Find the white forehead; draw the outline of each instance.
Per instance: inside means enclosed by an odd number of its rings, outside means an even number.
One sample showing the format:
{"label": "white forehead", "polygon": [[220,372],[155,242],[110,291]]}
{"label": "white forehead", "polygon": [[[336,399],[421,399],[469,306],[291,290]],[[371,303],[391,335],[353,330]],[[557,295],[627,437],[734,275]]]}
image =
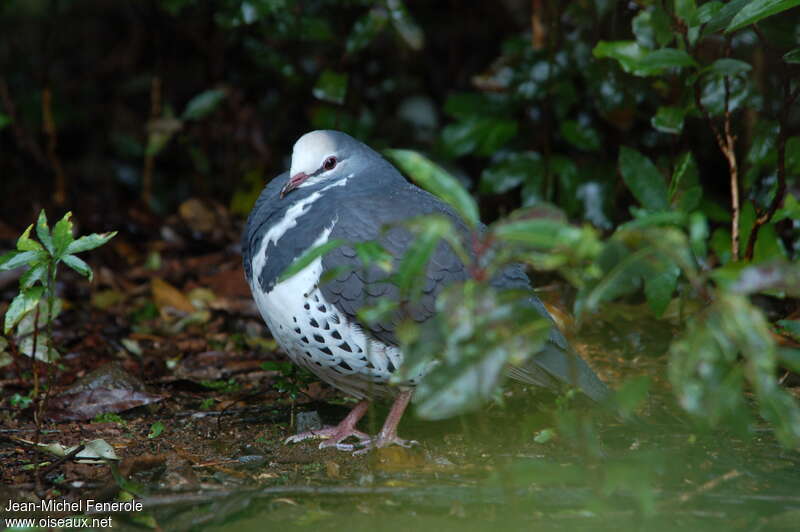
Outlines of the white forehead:
{"label": "white forehead", "polygon": [[338,147],[335,136],[326,131],[314,131],[304,135],[294,143],[292,157],[290,174],[294,175],[299,172],[311,173],[319,168],[324,158],[336,152]]}

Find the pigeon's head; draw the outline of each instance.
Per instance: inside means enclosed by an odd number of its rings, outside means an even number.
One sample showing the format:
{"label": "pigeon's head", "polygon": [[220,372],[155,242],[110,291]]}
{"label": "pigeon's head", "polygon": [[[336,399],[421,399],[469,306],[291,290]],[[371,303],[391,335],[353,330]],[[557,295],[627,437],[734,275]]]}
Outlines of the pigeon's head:
{"label": "pigeon's head", "polygon": [[330,183],[351,177],[377,160],[384,161],[378,154],[357,140],[342,132],[330,130],[317,130],[305,134],[294,144],[291,162],[290,178],[281,191],[281,198],[294,189],[312,186],[323,182]]}

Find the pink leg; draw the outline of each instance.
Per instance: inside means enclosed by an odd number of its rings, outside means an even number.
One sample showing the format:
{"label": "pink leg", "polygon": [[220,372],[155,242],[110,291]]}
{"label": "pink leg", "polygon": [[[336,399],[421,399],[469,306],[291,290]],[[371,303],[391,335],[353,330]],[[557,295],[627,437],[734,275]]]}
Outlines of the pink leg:
{"label": "pink leg", "polygon": [[400,439],[397,435],[397,427],[409,403],[413,393],[411,390],[405,390],[400,392],[396,398],[384,423],[383,427],[376,438],[366,442],[366,447],[354,453],[359,454],[366,452],[372,448],[380,448],[387,447],[391,445],[398,445],[404,447],[409,447],[419,442],[411,440],[406,440]]}
{"label": "pink leg", "polygon": [[[360,419],[364,416],[369,406],[369,401],[363,400],[358,403],[340,423],[336,427],[329,426],[316,430],[308,431],[291,436],[285,440],[285,444],[296,443],[309,439],[324,439],[320,444],[319,448],[336,447],[337,449],[350,451],[362,446],[371,440],[370,436],[360,431],[355,428]],[[341,442],[350,437],[354,437],[359,440],[358,444],[346,444]]]}

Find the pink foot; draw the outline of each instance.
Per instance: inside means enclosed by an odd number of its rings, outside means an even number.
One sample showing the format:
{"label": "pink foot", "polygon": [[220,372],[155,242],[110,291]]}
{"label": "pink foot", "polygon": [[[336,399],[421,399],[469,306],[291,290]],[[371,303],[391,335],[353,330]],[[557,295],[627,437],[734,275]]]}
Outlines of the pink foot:
{"label": "pink foot", "polygon": [[[369,435],[356,429],[350,429],[340,426],[327,426],[320,429],[308,431],[291,436],[286,439],[284,443],[287,444],[297,443],[311,439],[323,439],[318,448],[336,447],[341,450],[352,450],[358,448],[365,442],[369,442],[371,438]],[[358,439],[358,444],[346,444],[341,442],[351,437]]]}
{"label": "pink foot", "polygon": [[[368,401],[361,401],[350,412],[336,427],[328,426],[317,430],[313,430],[297,434],[289,437],[285,440],[284,444],[295,443],[310,439],[323,439],[318,448],[334,447],[340,450],[349,451],[362,447],[367,442],[371,441],[371,437],[355,428],[359,420],[363,417],[369,405]],[[357,444],[347,444],[342,442],[350,437],[354,437],[359,440]]]}

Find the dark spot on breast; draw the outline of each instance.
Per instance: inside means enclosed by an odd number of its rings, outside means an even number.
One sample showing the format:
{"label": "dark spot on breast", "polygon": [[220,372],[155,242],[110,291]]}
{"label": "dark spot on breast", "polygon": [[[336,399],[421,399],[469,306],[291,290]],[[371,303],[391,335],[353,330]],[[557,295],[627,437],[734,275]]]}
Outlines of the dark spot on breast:
{"label": "dark spot on breast", "polygon": [[303,298],[308,298],[308,293],[304,293],[303,296]]}
{"label": "dark spot on breast", "polygon": [[375,369],[375,367],[372,363],[371,361],[368,361],[366,365],[367,368],[371,369]]}
{"label": "dark spot on breast", "polygon": [[331,334],[331,336],[335,339],[339,340],[341,339],[341,335],[340,334],[337,330],[333,330]]}
{"label": "dark spot on breast", "polygon": [[304,309],[309,310],[310,310],[310,306],[309,303],[305,303],[304,305]]}
{"label": "dark spot on breast", "polygon": [[352,371],[352,367],[342,360],[342,361],[339,362],[338,366],[341,367],[346,370]]}
{"label": "dark spot on breast", "polygon": [[318,303],[319,302],[319,298],[318,295],[315,294],[314,297],[314,301]]}
{"label": "dark spot on breast", "polygon": [[305,336],[304,335],[301,339],[304,343],[308,344],[309,342],[308,338]]}
{"label": "dark spot on breast", "polygon": [[293,316],[293,322],[297,323],[297,317],[295,316]]}
{"label": "dark spot on breast", "polygon": [[356,346],[358,354],[359,353],[363,353],[363,351],[361,347],[360,346]]}
{"label": "dark spot on breast", "polygon": [[340,322],[340,319],[338,314],[333,314],[335,315],[331,316],[331,321],[337,324],[341,323]]}
{"label": "dark spot on breast", "polygon": [[314,362],[316,365],[321,367],[323,365],[318,361],[314,361]]}
{"label": "dark spot on breast", "polygon": [[396,367],[395,366],[391,360],[387,358],[387,368],[390,373],[394,373],[396,371]]}
{"label": "dark spot on breast", "polygon": [[320,305],[317,307],[319,311],[324,313],[327,312],[327,309],[325,305]]}
{"label": "dark spot on breast", "polygon": [[348,352],[352,352],[352,350],[348,343],[344,342],[338,346],[341,349]]}
{"label": "dark spot on breast", "polygon": [[319,328],[319,325],[317,321],[313,318],[309,321],[309,323],[312,327]]}
{"label": "dark spot on breast", "polygon": [[325,354],[331,356],[332,356],[332,353],[329,348],[325,347],[321,348],[320,347],[320,351]]}
{"label": "dark spot on breast", "polygon": [[330,330],[330,326],[327,320],[326,319],[323,323],[323,329],[326,330]]}
{"label": "dark spot on breast", "polygon": [[300,334],[301,332],[300,328],[296,327],[295,326],[294,331],[295,333]]}
{"label": "dark spot on breast", "polygon": [[305,355],[311,358],[312,356],[312,355],[309,351],[305,351]]}
{"label": "dark spot on breast", "polygon": [[315,334],[314,333],[313,337],[317,342],[325,344],[325,340],[321,335]]}

